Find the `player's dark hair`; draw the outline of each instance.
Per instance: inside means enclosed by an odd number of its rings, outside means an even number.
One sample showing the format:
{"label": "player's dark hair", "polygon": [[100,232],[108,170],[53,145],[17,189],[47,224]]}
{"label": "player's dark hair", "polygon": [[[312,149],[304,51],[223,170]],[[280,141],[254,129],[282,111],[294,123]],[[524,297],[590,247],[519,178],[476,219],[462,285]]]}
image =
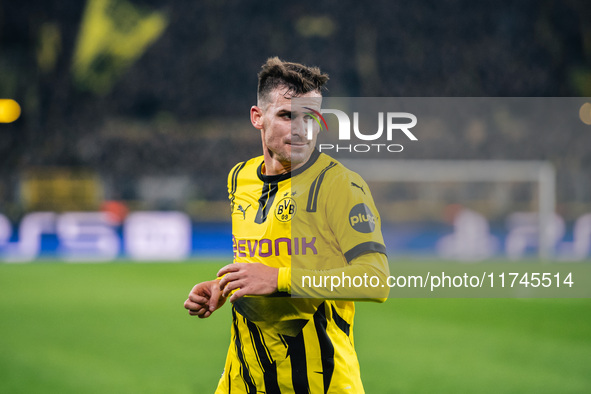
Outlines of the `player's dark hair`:
{"label": "player's dark hair", "polygon": [[277,57],[273,57],[268,59],[261,69],[258,75],[258,99],[260,103],[266,101],[270,92],[279,87],[284,87],[288,90],[284,93],[293,96],[298,96],[309,92],[316,91],[320,92],[325,88],[324,86],[329,79],[329,76],[321,71],[318,67],[309,67],[298,63],[286,62],[281,60]]}

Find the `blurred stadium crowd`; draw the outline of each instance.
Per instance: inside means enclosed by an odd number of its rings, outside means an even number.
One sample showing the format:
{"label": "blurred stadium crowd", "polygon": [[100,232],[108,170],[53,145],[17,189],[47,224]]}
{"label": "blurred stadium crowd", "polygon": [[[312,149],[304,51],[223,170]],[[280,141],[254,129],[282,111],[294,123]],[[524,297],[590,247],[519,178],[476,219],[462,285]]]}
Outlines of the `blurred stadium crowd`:
{"label": "blurred stadium crowd", "polygon": [[[511,1],[425,0],[410,2],[333,0],[292,2],[140,0],[39,1],[5,1],[0,4],[0,96],[17,100],[24,109],[21,118],[12,124],[0,124],[0,211],[14,221],[30,210],[97,209],[103,200],[125,200],[134,209],[181,209],[199,217],[199,201],[220,201],[226,198],[226,174],[234,163],[260,153],[260,140],[248,121],[248,110],[256,101],[256,72],[269,55],[320,66],[331,75],[328,96],[476,96],[591,96],[591,3],[586,1],[534,0]],[[576,204],[591,201],[591,128],[585,136],[567,129],[541,135],[530,129],[511,132],[449,130],[438,140],[400,158],[437,159],[505,159],[552,160],[558,171],[559,201]],[[81,179],[91,185],[89,195],[79,192]],[[66,184],[74,185],[68,194]]]}

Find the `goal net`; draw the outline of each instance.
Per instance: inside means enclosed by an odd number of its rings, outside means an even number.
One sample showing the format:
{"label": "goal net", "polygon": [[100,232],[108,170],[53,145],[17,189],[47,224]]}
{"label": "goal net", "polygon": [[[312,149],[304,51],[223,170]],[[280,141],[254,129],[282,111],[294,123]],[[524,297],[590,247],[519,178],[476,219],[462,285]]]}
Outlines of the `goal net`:
{"label": "goal net", "polygon": [[[388,239],[388,228],[392,226],[403,229],[407,227],[409,231],[392,231],[392,238],[399,236],[410,238],[426,237],[429,232],[434,232],[436,252],[443,257],[468,260],[476,260],[503,254],[510,258],[516,259],[525,256],[527,252],[535,251],[542,260],[552,259],[557,238],[564,234],[564,226],[556,215],[555,169],[550,163],[542,161],[407,160],[345,159],[341,163],[354,171],[360,173],[370,186],[384,222],[386,242],[391,243],[396,252],[397,239]],[[435,227],[447,219],[453,230],[437,230],[426,228],[430,224]],[[422,235],[419,223],[423,223]]]}

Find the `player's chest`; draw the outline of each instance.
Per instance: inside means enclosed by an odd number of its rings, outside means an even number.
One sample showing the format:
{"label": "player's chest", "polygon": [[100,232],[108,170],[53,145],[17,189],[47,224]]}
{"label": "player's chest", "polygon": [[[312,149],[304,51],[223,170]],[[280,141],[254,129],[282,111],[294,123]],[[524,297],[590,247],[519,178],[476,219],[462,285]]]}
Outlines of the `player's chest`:
{"label": "player's chest", "polygon": [[302,207],[302,201],[303,193],[291,187],[289,182],[284,183],[251,185],[238,190],[232,203],[232,222],[234,234],[244,234],[252,237],[260,236],[269,232],[278,233],[291,232],[291,225],[296,217],[305,215],[305,206]]}

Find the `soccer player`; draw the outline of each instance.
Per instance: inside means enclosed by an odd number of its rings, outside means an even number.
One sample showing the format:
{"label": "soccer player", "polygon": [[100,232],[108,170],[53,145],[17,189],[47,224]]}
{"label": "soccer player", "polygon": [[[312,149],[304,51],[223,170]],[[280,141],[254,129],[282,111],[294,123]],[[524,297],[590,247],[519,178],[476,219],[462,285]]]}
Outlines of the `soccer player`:
{"label": "soccer player", "polygon": [[[207,318],[229,299],[232,304],[232,336],[224,371],[215,393],[364,393],[353,338],[354,300],[384,301],[389,289],[372,281],[371,290],[366,278],[372,277],[384,284],[389,273],[378,213],[367,185],[359,175],[347,169],[337,161],[315,149],[318,126],[314,126],[311,138],[307,133],[310,117],[320,111],[323,88],[329,77],[317,68],[283,61],[275,57],[268,60],[259,73],[257,105],[250,108],[251,123],[261,132],[263,155],[238,164],[229,172],[228,187],[232,218],[234,262],[220,269],[217,279],[196,284],[184,305],[191,315]],[[335,289],[336,279],[341,286]]]}

